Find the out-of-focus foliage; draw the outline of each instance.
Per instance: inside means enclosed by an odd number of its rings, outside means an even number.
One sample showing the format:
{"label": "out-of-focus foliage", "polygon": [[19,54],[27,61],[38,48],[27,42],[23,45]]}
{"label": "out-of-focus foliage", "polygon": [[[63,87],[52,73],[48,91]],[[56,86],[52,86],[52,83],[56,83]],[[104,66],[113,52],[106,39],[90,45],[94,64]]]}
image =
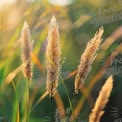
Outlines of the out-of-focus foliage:
{"label": "out-of-focus foliage", "polygon": [[[58,6],[50,4],[47,0],[37,0],[33,2],[26,1],[22,0],[18,0],[17,3],[10,5],[5,5],[0,7],[0,84],[3,82],[8,74],[21,65],[20,55],[21,55],[20,41],[20,37],[21,31],[24,21],[27,21],[30,27],[32,40],[34,40],[33,61],[33,75],[32,84],[30,87],[30,104],[34,105],[41,95],[45,94],[46,70],[45,54],[46,46],[47,42],[46,42],[49,24],[51,18],[54,14],[59,24],[62,49],[62,57],[61,62],[65,62],[62,65],[62,70],[61,75],[64,80],[70,96],[72,99],[74,88],[74,76],[67,79],[67,76],[75,70],[76,70],[79,63],[80,57],[84,50],[88,41],[93,37],[96,31],[99,27],[103,25],[105,31],[103,37],[103,43],[107,37],[109,37],[114,30],[121,25],[121,19],[116,20],[116,21],[100,25],[94,27],[95,22],[95,17],[98,16],[100,10],[102,9],[107,11],[107,7],[102,8],[102,0],[86,0],[88,1],[80,0],[76,0],[71,4],[67,6]],[[15,97],[13,85],[9,84],[4,90],[4,92],[0,93],[0,115],[5,121],[12,120],[12,116],[14,112],[14,102]],[[42,122],[46,119],[50,119],[50,112],[49,108],[50,106],[50,101],[48,95],[30,112],[30,122]],[[103,57],[99,57],[100,52],[98,54],[97,58],[93,64],[93,68],[86,81],[85,85],[88,86],[90,82],[104,64],[107,58],[116,47],[121,43],[121,39],[117,39],[117,41],[105,50],[100,49],[101,53],[103,51],[105,55],[100,55]],[[21,105],[21,100],[23,95],[23,90],[24,86],[23,85],[25,81],[21,72],[16,75],[13,81],[16,87],[19,104]],[[87,122],[90,110],[91,110],[90,106],[87,99],[78,117],[85,122]],[[66,111],[69,107],[69,105],[67,96],[63,86],[61,82],[59,83],[58,90],[60,95],[63,101]],[[96,97],[101,86],[105,78],[103,74],[102,81],[100,78],[101,83],[97,83],[96,87],[93,91],[93,98],[97,98]],[[53,119],[56,119],[56,109],[57,107],[54,99],[52,102],[53,109],[52,107],[52,113]],[[77,103],[84,94],[81,93],[76,100]],[[108,16],[111,10],[108,10],[107,16]],[[112,4],[108,7],[112,8]],[[119,66],[122,64],[120,62]],[[52,120],[53,122],[57,120]]]}

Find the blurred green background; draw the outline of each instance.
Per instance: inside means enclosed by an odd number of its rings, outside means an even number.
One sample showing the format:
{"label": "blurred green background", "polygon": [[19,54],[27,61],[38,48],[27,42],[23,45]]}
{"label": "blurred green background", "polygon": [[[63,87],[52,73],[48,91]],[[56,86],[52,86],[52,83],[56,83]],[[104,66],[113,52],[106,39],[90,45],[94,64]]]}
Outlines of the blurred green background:
{"label": "blurred green background", "polygon": [[[34,48],[33,53],[35,57],[33,57],[33,73],[32,84],[30,87],[30,97],[33,102],[33,106],[39,98],[39,97],[45,93],[46,72],[45,53],[46,46],[47,42],[46,42],[48,31],[49,24],[51,19],[52,15],[55,15],[59,24],[62,50],[62,68],[61,75],[65,82],[68,91],[71,98],[73,97],[75,75],[68,78],[69,73],[70,74],[75,70],[76,70],[79,63],[80,57],[84,50],[88,41],[91,39],[99,28],[99,27],[103,26],[105,31],[103,35],[103,44],[109,36],[116,40],[105,49],[105,44],[99,51],[96,60],[94,61],[92,70],[86,79],[85,86],[88,87],[89,83],[105,64],[107,57],[122,43],[121,39],[122,31],[121,27],[122,19],[122,8],[121,10],[122,4],[121,0],[86,0],[88,1],[80,0],[35,0],[31,1],[23,0],[18,0],[13,3],[0,3],[0,84],[4,81],[7,75],[19,66],[21,65],[21,61],[20,54],[21,56],[20,39],[21,31],[24,21],[28,22],[31,32],[32,40],[34,40]],[[50,118],[50,101],[48,95],[30,112],[30,122],[45,122],[51,120],[52,122],[56,121],[56,108],[57,108],[54,98],[52,101],[52,118]],[[13,115],[15,94],[14,89],[11,83],[4,89],[4,92],[0,93],[0,122],[10,122]],[[119,104],[122,102],[122,98],[120,94],[121,90],[116,90],[121,89],[122,85],[121,77],[122,71],[117,68],[122,66],[121,58],[121,49],[119,55],[114,58],[118,61],[117,65],[113,62],[109,67],[115,66],[116,71],[110,71],[110,75],[111,74],[115,75],[115,85],[113,90],[111,99],[110,103],[111,107],[121,108],[122,106]],[[16,87],[19,103],[21,105],[23,93],[24,84],[25,80],[22,73],[20,71],[13,80]],[[79,114],[79,122],[87,122],[89,114],[92,108],[91,107],[87,100],[85,100],[83,107]],[[91,94],[93,101],[95,101],[101,87],[105,81],[106,77],[108,77],[105,72],[99,79],[92,89]],[[60,80],[59,83],[58,90],[64,105],[65,109],[69,109],[69,104],[66,92]],[[115,120],[114,116],[109,115],[105,116],[102,121],[107,122],[111,122]],[[77,97],[75,107],[80,99],[84,96],[81,92]],[[111,36],[111,35],[119,26],[120,30]],[[108,108],[108,114],[110,111]],[[108,119],[113,117],[113,119]],[[103,53],[101,56],[101,52]],[[121,113],[120,116],[121,119]]]}

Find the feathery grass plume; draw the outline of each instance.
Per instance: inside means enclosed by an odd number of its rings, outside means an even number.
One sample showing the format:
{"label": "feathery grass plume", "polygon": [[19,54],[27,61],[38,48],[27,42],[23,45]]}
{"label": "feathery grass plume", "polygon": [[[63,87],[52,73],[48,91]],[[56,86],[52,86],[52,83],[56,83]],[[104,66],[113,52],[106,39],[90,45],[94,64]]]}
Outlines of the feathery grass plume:
{"label": "feathery grass plume", "polygon": [[46,52],[47,64],[47,77],[46,88],[50,96],[51,97],[55,95],[57,86],[58,86],[59,75],[60,69],[60,64],[61,48],[59,34],[59,27],[55,17],[53,15],[50,23],[50,27],[49,28],[47,41],[48,41]]}
{"label": "feathery grass plume", "polygon": [[21,34],[21,48],[22,52],[21,57],[22,63],[24,63],[23,69],[24,77],[28,78],[29,81],[32,77],[32,70],[31,55],[33,47],[33,42],[31,42],[31,36],[29,26],[27,22],[24,22],[24,23]]}
{"label": "feathery grass plume", "polygon": [[92,63],[96,56],[96,53],[100,45],[102,38],[101,40],[102,36],[102,35],[104,31],[103,27],[102,26],[96,34],[95,34],[94,38],[90,39],[92,40],[88,42],[85,50],[81,57],[79,67],[78,65],[78,70],[75,80],[75,92],[73,93],[78,94],[78,90],[80,89],[84,82],[86,78],[92,67],[91,66]]}
{"label": "feathery grass plume", "polygon": [[93,110],[92,111],[92,112],[89,117],[89,122],[99,122],[101,117],[104,113],[103,109],[104,109],[105,106],[109,99],[109,97],[113,87],[113,79],[111,75],[106,81],[101,90],[97,99]]}

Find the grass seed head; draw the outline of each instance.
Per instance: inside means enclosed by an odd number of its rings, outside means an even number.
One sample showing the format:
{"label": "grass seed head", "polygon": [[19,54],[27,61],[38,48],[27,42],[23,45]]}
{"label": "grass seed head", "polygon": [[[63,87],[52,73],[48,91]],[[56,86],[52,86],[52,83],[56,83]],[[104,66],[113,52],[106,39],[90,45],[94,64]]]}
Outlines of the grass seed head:
{"label": "grass seed head", "polygon": [[100,120],[101,116],[105,113],[104,112],[103,110],[105,106],[109,99],[109,97],[113,87],[113,79],[111,75],[106,81],[101,90],[97,99],[94,107],[91,114],[90,114],[89,118],[89,122],[100,122]]}
{"label": "grass seed head", "polygon": [[31,36],[29,26],[26,21],[25,23],[24,21],[24,23],[21,34],[21,52],[22,50],[21,57],[22,63],[24,63],[23,68],[24,77],[26,77],[29,81],[32,77],[32,69],[31,56],[33,47],[33,43],[31,41]]}
{"label": "grass seed head", "polygon": [[95,60],[97,49],[98,51],[102,38],[101,40],[102,36],[102,35],[104,31],[103,27],[102,26],[96,34],[95,34],[94,38],[93,38],[88,42],[85,50],[81,57],[79,67],[78,65],[78,70],[75,80],[75,94],[78,94],[78,91],[84,83],[85,80],[88,74],[91,70],[92,67],[91,66],[93,62],[94,58]]}
{"label": "grass seed head", "polygon": [[61,49],[60,42],[59,31],[59,27],[55,17],[53,15],[50,23],[50,27],[49,28],[47,41],[48,41],[46,52],[47,62],[47,77],[46,88],[50,96],[54,96],[56,92],[56,89],[58,85],[59,76],[60,68],[60,63]]}

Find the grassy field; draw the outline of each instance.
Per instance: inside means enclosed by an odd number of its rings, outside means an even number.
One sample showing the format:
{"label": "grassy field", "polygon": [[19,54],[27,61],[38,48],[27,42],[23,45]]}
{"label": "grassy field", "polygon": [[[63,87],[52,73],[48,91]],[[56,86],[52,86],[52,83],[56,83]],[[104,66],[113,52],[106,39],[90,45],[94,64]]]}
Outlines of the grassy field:
{"label": "grassy field", "polygon": [[[61,122],[69,122],[67,121],[76,122],[99,122],[95,120],[93,121],[89,121],[89,116],[94,106],[102,87],[110,75],[113,75],[113,86],[112,93],[109,88],[109,94],[103,97],[100,101],[104,101],[110,96],[108,103],[105,102],[105,107],[101,107],[99,113],[103,108],[105,112],[101,118],[101,122],[114,122],[122,118],[121,112],[122,102],[121,92],[122,86],[121,79],[122,81],[122,54],[121,56],[122,48],[122,44],[121,7],[122,3],[121,1],[107,0],[106,4],[102,1],[91,0],[87,1],[81,0],[75,0],[72,4],[65,6],[54,5],[45,0],[36,0],[32,2],[22,0],[18,1],[14,4],[0,5],[0,122]],[[76,81],[76,77],[79,79],[77,85],[79,93],[74,95]],[[100,35],[99,32],[95,38],[95,33],[103,26],[104,30],[104,33]],[[118,117],[115,117],[111,112],[113,108],[118,110]],[[89,43],[91,39],[97,41],[93,43]],[[79,82],[84,84],[79,89]],[[52,19],[53,14],[56,19]],[[58,86],[56,81],[55,79],[58,79]],[[98,48],[97,52],[94,48]],[[100,44],[97,43],[101,40]],[[47,83],[46,82],[52,80],[52,81]],[[85,55],[85,49],[87,53]]]}

